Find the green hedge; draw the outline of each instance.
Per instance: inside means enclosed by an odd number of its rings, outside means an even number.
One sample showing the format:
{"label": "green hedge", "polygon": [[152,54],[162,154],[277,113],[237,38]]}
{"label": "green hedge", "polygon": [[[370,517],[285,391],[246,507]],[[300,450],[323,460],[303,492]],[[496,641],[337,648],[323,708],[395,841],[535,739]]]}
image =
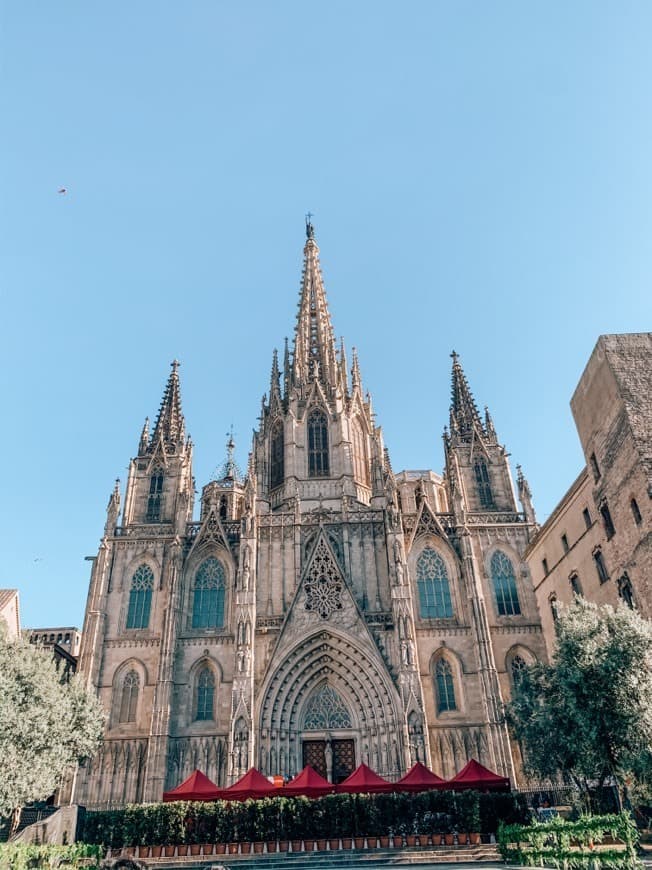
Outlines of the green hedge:
{"label": "green hedge", "polygon": [[82,843],[77,843],[65,846],[59,845],[36,845],[20,843],[2,843],[0,847],[0,870],[50,870],[55,867],[59,870],[77,870],[82,867],[86,870],[96,870],[99,866],[104,850],[101,846]]}
{"label": "green hedge", "polygon": [[415,833],[447,833],[453,831],[492,833],[497,831],[499,822],[525,822],[530,818],[524,796],[509,794],[485,794],[469,791],[459,793],[432,791],[418,794],[402,793],[371,795],[331,795],[317,800],[279,797],[257,801],[235,802],[181,802],[129,806],[123,810],[88,812],[85,817],[82,840],[118,849],[123,846],[300,839],[322,839],[335,835],[344,837],[405,835]]}
{"label": "green hedge", "polygon": [[[625,868],[631,870],[642,866],[636,858],[636,849],[638,842],[638,831],[629,811],[618,814],[591,816],[581,816],[577,821],[568,821],[561,818],[556,818],[543,823],[535,822],[529,825],[501,824],[498,834],[499,851],[504,860],[527,866],[562,867],[572,870],[597,870],[601,868]],[[607,835],[614,841],[606,846],[601,845]]]}

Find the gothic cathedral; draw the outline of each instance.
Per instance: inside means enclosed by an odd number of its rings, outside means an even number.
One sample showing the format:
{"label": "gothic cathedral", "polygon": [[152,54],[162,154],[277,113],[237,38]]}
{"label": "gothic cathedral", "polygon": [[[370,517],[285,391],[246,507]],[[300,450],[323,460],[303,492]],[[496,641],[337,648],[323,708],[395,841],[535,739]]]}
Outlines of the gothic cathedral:
{"label": "gothic cathedral", "polygon": [[521,666],[546,655],[535,598],[523,553],[537,525],[527,482],[518,469],[519,511],[507,459],[488,412],[481,418],[457,356],[453,353],[450,425],[444,434],[445,471],[393,471],[354,353],[350,373],[343,344],[336,349],[313,228],[309,222],[293,350],[286,345],[282,365],[274,353],[270,384],[244,479],[230,456],[220,475],[203,487],[198,521],[194,517],[192,444],[186,433],[175,361],[152,433],[147,422],[129,471],[123,510],[118,484],[110,498],[104,535],[93,568],[85,618],[80,668],[88,685],[97,690],[109,715],[100,753],[78,770],[71,800],[91,807],[155,800],[198,768],[220,785],[230,785],[253,764],[266,775],[294,776],[308,762],[334,783],[343,780],[361,761],[393,780],[419,759],[443,777],[452,777],[471,757],[514,780],[521,766],[503,720],[502,708]]}

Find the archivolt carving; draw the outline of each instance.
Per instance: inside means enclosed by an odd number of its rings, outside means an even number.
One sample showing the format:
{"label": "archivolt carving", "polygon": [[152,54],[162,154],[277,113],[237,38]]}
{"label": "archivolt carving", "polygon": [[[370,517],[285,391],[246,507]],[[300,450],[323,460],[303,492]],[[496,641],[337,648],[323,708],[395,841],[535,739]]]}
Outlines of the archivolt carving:
{"label": "archivolt carving", "polygon": [[[260,733],[271,735],[261,743],[270,743],[266,753],[271,765],[272,749],[287,746],[291,753],[300,751],[300,738],[303,723],[301,717],[307,698],[322,684],[330,686],[336,691],[350,712],[352,730],[358,733],[360,740],[359,752],[364,743],[374,744],[381,748],[381,736],[385,741],[394,735],[399,728],[398,706],[396,693],[386,673],[358,644],[330,630],[316,633],[297,646],[288,654],[272,677],[263,696],[260,712]],[[394,759],[387,768],[387,754],[380,753],[382,769],[394,773]]]}

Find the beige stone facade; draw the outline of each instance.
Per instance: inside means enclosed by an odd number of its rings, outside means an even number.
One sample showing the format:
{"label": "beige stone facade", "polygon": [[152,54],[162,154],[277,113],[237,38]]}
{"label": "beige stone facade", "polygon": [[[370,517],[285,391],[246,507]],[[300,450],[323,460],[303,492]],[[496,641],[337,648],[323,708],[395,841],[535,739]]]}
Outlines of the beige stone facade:
{"label": "beige stone facade", "polygon": [[531,543],[526,554],[534,582],[548,651],[554,648],[554,612],[557,603],[568,604],[576,592],[595,602],[616,605],[622,601],[637,608],[647,618],[652,618],[652,333],[600,336],[571,401],[571,406],[586,459],[586,466]]}
{"label": "beige stone facade", "polygon": [[524,663],[546,656],[532,581],[523,555],[537,526],[526,481],[519,473],[520,511],[506,455],[488,413],[480,417],[457,356],[453,355],[450,429],[445,432],[445,475],[423,470],[394,473],[354,354],[350,371],[343,345],[336,350],[312,226],[308,225],[299,309],[292,352],[273,358],[270,386],[263,403],[246,475],[241,478],[232,460],[232,441],[224,471],[202,489],[199,520],[193,518],[192,444],[185,434],[176,362],[152,433],[147,423],[130,468],[123,509],[118,485],[109,502],[105,532],[92,570],[79,668],[105,704],[109,717],[101,753],[78,772],[73,800],[91,806],[155,800],[198,767],[222,786],[231,783],[253,764],[267,775],[293,776],[308,762],[337,782],[363,760],[387,778],[397,778],[419,759],[444,776],[453,776],[471,757],[512,778],[519,768],[501,715],[514,673]]}
{"label": "beige stone facade", "polygon": [[7,635],[10,639],[14,639],[20,636],[20,615],[18,590],[14,589],[0,589],[0,617],[6,625]]}

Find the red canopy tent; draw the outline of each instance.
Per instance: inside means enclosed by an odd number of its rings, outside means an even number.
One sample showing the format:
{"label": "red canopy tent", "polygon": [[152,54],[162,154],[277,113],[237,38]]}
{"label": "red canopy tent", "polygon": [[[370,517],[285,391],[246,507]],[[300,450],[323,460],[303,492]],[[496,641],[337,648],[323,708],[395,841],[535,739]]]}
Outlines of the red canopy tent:
{"label": "red canopy tent", "polygon": [[394,790],[394,784],[387,781],[370,769],[366,764],[361,763],[351,775],[341,783],[336,786],[336,792],[341,793],[371,793],[388,792]]}
{"label": "red canopy tent", "polygon": [[500,776],[486,768],[472,758],[459,773],[453,778],[446,783],[447,787],[457,790],[464,789],[475,789],[485,791],[510,791],[510,783],[509,778]]}
{"label": "red canopy tent", "polygon": [[249,771],[235,783],[221,793],[220,797],[225,800],[237,800],[258,799],[275,795],[278,796],[282,794],[282,790],[271,783],[258,771],[252,767]]}
{"label": "red canopy tent", "polygon": [[163,802],[169,802],[181,800],[202,801],[209,801],[219,799],[222,795],[222,790],[200,771],[196,769],[185,781],[175,788],[163,794]]}
{"label": "red canopy tent", "polygon": [[282,793],[286,796],[296,796],[319,797],[333,792],[335,787],[318,773],[308,764],[294,779],[283,788]]}
{"label": "red canopy tent", "polygon": [[394,785],[394,789],[403,791],[418,792],[431,789],[439,789],[447,787],[446,781],[432,772],[424,765],[420,762],[416,762],[410,770],[399,780]]}

